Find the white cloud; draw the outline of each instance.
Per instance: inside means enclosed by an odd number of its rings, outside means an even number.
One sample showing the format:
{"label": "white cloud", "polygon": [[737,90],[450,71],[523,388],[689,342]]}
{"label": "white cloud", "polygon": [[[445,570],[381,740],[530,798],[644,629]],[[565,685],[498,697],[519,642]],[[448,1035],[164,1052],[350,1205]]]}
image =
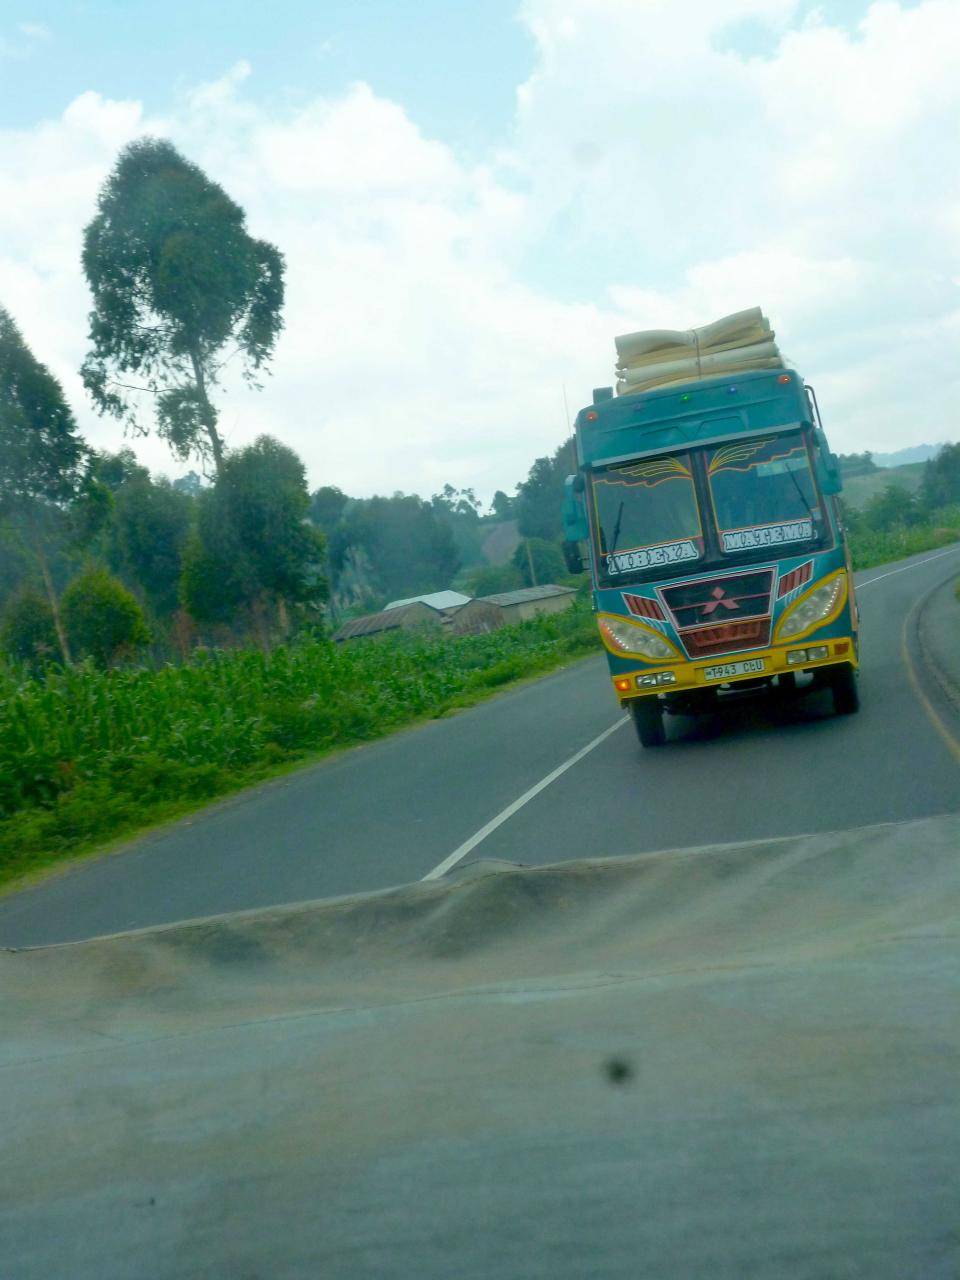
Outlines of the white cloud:
{"label": "white cloud", "polygon": [[[109,102],[90,92],[69,105],[61,119],[28,131],[0,135],[5,189],[0,185],[0,298],[17,315],[31,344],[65,382],[90,438],[101,447],[117,447],[118,427],[89,413],[75,372],[83,356],[88,302],[79,266],[82,227],[92,215],[98,187],[123,143],[143,133],[166,133],[247,208],[250,231],[280,244],[289,262],[286,326],[262,394],[249,393],[233,378],[226,388],[222,424],[231,444],[240,444],[267,430],[294,445],[306,460],[313,483],[337,483],[352,492],[437,489],[448,480],[490,493],[523,477],[535,454],[554,448],[564,434],[563,381],[575,400],[592,367],[603,367],[614,323],[596,305],[564,306],[523,285],[509,270],[503,247],[524,215],[524,202],[485,167],[464,167],[447,147],[423,136],[399,107],[359,84],[337,99],[318,99],[296,112],[266,112],[243,96],[247,70],[242,64],[219,81],[191,92],[166,122],[149,119],[137,104]],[[151,466],[175,470],[158,441],[135,445]]]}
{"label": "white cloud", "polygon": [[[942,408],[960,400],[957,366],[960,171],[956,122],[960,117],[960,13],[954,0],[925,0],[910,6],[885,0],[870,5],[853,31],[831,24],[823,10],[796,24],[794,3],[700,0],[681,6],[666,0],[526,0],[525,13],[540,48],[537,69],[519,93],[516,152],[530,178],[540,221],[561,221],[570,252],[620,258],[612,296],[636,326],[697,323],[750,304],[763,304],[805,375],[819,383],[831,434],[842,448],[881,447],[959,433],[956,412]],[[738,56],[723,38],[732,21],[750,17],[770,24],[773,52],[764,58]],[[575,46],[566,39],[572,24],[579,34]]]}
{"label": "white cloud", "polygon": [[[62,377],[94,442],[116,448],[119,429],[89,413],[75,372],[84,354],[88,301],[78,263],[82,229],[94,211],[97,190],[122,144],[146,132],[168,135],[247,208],[250,230],[282,247],[289,269],[288,322],[263,393],[250,393],[231,380],[223,404],[223,427],[234,445],[267,430],[292,444],[306,459],[313,483],[336,483],[357,494],[401,488],[428,493],[447,480],[486,492],[511,485],[564,434],[563,388],[573,409],[612,376],[613,335],[633,327],[698,324],[755,302],[764,306],[801,370],[816,384],[833,441],[843,449],[890,446],[958,434],[942,408],[958,400],[960,173],[955,156],[960,26],[952,0],[874,4],[853,32],[832,25],[826,15],[798,23],[794,0],[691,0],[526,0],[522,11],[538,47],[535,71],[518,91],[516,134],[482,165],[421,132],[403,109],[364,84],[290,108],[257,102],[255,73],[246,62],[180,98],[164,120],[147,117],[139,104],[83,94],[56,120],[0,135],[0,298],[18,317],[37,352]],[[739,56],[730,29],[748,18],[767,27],[769,56]],[[158,441],[137,446],[153,467],[176,470]],[[540,254],[535,286],[527,265]]]}

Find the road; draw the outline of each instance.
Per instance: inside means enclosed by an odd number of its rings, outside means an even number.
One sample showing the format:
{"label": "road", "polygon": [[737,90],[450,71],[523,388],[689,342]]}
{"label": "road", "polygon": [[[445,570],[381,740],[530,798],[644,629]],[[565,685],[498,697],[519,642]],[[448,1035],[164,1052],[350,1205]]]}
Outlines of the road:
{"label": "road", "polygon": [[668,717],[669,742],[661,750],[642,752],[613,700],[603,656],[591,657],[469,710],[353,750],[237,796],[172,827],[0,901],[0,946],[25,946],[77,939],[193,917],[388,887],[426,877],[449,863],[492,857],[530,864],[848,828],[960,810],[960,724],[954,710],[943,706],[917,662],[913,631],[923,598],[960,568],[960,546],[857,575],[863,623],[862,711],[856,716],[836,719],[823,692],[790,704],[757,698],[707,720]]}

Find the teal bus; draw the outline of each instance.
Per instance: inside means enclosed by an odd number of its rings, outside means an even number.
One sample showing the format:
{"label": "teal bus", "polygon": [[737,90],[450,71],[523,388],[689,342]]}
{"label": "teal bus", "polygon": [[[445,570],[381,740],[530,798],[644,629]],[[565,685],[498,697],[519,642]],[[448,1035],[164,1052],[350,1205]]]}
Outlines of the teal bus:
{"label": "teal bus", "polygon": [[826,686],[839,715],[858,710],[858,615],[849,553],[837,499],[841,486],[838,461],[827,446],[814,391],[789,367],[708,378],[616,397],[611,388],[600,388],[576,419],[577,474],[567,479],[564,506],[565,553],[572,572],[589,565],[595,611],[616,697],[632,713],[641,744],[650,748],[664,743],[664,712],[690,715],[717,710],[729,696],[764,686],[795,694]]}

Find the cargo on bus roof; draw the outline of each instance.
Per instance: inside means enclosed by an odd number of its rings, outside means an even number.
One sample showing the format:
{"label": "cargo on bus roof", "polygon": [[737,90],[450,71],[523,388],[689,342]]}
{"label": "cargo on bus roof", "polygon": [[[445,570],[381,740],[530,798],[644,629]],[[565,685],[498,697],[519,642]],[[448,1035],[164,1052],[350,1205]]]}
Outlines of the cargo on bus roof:
{"label": "cargo on bus roof", "polygon": [[615,339],[618,358],[616,369],[618,395],[629,395],[655,387],[699,380],[703,378],[751,371],[784,368],[785,362],[776,344],[775,334],[759,306],[721,318],[708,325],[684,331],[657,329],[623,335]]}

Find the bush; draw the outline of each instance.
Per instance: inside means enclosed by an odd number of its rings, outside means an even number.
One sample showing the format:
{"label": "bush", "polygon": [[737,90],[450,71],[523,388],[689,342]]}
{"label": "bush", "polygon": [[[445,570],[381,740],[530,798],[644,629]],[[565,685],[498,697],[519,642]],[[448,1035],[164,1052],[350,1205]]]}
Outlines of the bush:
{"label": "bush", "polygon": [[0,647],[11,660],[33,663],[57,659],[60,655],[51,607],[46,597],[30,587],[24,587],[12,598],[5,609],[0,634]]}
{"label": "bush", "polygon": [[99,667],[107,667],[121,658],[132,656],[151,639],[140,605],[133,595],[116,579],[102,569],[90,569],[71,582],[63,594],[62,609],[65,626],[75,657],[90,656]]}

